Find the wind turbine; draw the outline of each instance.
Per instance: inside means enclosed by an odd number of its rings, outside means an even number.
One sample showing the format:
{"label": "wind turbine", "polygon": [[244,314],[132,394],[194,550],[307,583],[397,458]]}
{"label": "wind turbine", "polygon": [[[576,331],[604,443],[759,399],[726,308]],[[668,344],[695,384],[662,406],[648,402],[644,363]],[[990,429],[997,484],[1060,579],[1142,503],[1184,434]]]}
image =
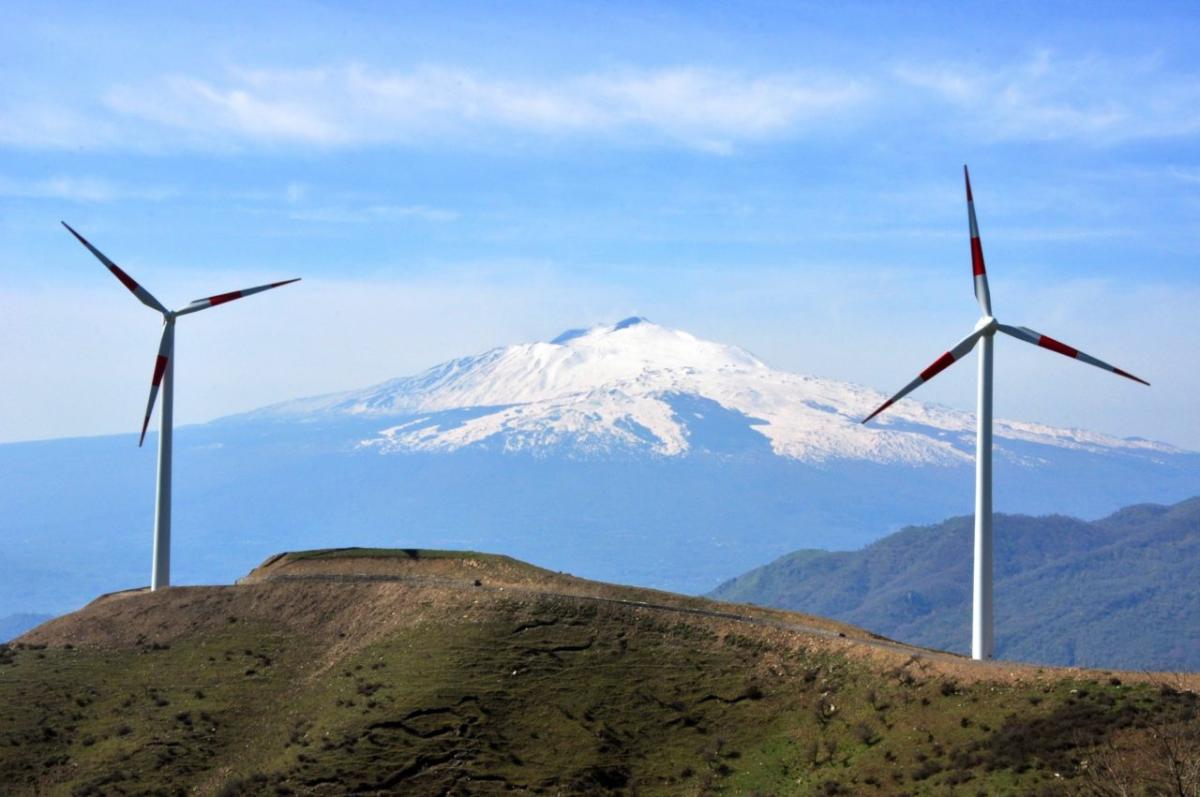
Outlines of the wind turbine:
{"label": "wind turbine", "polygon": [[1014,327],[999,323],[992,313],[989,290],[968,171],[964,164],[974,289],[982,314],[972,333],[942,355],[907,385],[863,420],[864,424],[963,357],[979,342],[979,369],[978,374],[973,592],[972,655],[977,660],[992,658],[993,654],[992,430],[993,364],[992,352],[994,335],[998,331],[1023,341],[1109,371],[1145,385],[1150,383],[1052,338],[1025,327]]}
{"label": "wind turbine", "polygon": [[173,415],[174,333],[176,319],[180,316],[192,313],[297,281],[298,278],[216,295],[196,300],[179,310],[168,310],[154,296],[65,222],[63,226],[84,246],[109,269],[116,278],[145,305],[162,314],[164,327],[153,373],[149,397],[138,445],[142,446],[160,386],[163,396],[158,456],[157,486],[151,581],[150,590],[156,590],[170,585],[171,478]]}

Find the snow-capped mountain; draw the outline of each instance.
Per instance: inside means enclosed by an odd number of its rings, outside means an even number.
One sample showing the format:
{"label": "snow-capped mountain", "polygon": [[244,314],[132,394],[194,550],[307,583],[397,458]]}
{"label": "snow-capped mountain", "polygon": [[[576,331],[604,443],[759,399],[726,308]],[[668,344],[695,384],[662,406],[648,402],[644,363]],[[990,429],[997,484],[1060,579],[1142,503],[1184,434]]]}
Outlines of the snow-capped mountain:
{"label": "snow-capped mountain", "polygon": [[[568,331],[550,341],[512,345],[441,364],[415,376],[396,379],[366,389],[284,403],[254,413],[255,417],[294,418],[341,415],[364,418],[404,418],[359,442],[361,446],[386,453],[409,451],[448,452],[471,446],[535,453],[558,452],[587,455],[641,450],[664,456],[682,456],[698,448],[695,429],[707,420],[696,399],[709,402],[726,415],[726,430],[761,435],[776,455],[808,463],[847,458],[878,463],[959,464],[971,461],[974,443],[973,415],[913,400],[903,401],[870,427],[858,422],[887,397],[865,387],[774,370],[746,350],[705,340],[634,317],[612,324]],[[1177,452],[1170,445],[1142,440],[1128,440],[1081,430],[1002,420],[995,423],[999,457],[1020,460],[1028,456],[1005,442],[1023,442],[1058,448],[1097,451]],[[705,434],[705,446],[720,452],[721,440]],[[727,423],[739,415],[743,423]]]}

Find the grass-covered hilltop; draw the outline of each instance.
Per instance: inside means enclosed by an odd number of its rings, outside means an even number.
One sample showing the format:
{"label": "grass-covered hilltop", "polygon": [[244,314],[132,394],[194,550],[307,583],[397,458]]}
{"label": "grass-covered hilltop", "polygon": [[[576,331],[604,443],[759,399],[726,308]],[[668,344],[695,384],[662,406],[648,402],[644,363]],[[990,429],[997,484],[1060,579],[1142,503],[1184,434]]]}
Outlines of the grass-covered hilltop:
{"label": "grass-covered hilltop", "polygon": [[894,643],[854,627],[805,615],[591,582],[494,555],[410,550],[343,549],[279,554],[234,585],[118,593],[99,598],[81,611],[44,624],[0,650],[0,781],[6,794],[669,794],[968,795],[1171,794],[1197,786],[1200,739],[1196,676],[1135,674],[986,663]]}

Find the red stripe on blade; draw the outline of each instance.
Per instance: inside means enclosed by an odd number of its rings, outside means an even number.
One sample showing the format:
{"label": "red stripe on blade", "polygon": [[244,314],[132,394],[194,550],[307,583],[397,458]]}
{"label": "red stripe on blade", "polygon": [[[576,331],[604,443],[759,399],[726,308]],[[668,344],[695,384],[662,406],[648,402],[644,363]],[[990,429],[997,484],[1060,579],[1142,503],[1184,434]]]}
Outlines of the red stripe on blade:
{"label": "red stripe on blade", "polygon": [[241,290],[213,296],[208,298],[209,303],[213,306],[221,304],[241,298],[242,298],[242,292]]}
{"label": "red stripe on blade", "polygon": [[979,237],[973,237],[970,239],[973,275],[977,276],[985,274],[985,267],[981,243]]}
{"label": "red stripe on blade", "polygon": [[966,165],[964,165],[964,177],[966,186],[967,200],[969,202],[973,202],[973,199],[971,187],[969,179],[969,173]]}
{"label": "red stripe on blade", "polygon": [[152,383],[155,387],[159,385],[164,375],[168,360],[168,358],[161,355],[157,357],[154,371],[152,379]]}
{"label": "red stripe on blade", "polygon": [[1069,357],[1074,358],[1080,353],[1075,349],[1061,342],[1047,336],[1043,335],[1038,339],[1038,345]]}
{"label": "red stripe on blade", "polygon": [[927,381],[955,362],[955,358],[950,352],[946,352],[936,361],[919,374],[923,381]]}
{"label": "red stripe on blade", "polygon": [[137,294],[140,289],[139,284],[124,271],[114,265],[109,268],[117,278],[132,292]]}
{"label": "red stripe on blade", "polygon": [[1113,371],[1117,374],[1124,377],[1148,386],[1150,383],[1118,368],[1114,367]]}

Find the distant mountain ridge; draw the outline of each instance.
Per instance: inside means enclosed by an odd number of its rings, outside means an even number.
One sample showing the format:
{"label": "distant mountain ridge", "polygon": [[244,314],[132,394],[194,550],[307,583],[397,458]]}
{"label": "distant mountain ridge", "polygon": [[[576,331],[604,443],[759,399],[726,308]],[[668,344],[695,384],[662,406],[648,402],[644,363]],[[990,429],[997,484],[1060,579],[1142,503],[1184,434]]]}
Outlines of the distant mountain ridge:
{"label": "distant mountain ridge", "polygon": [[[996,633],[998,657],[1039,663],[1154,670],[1200,670],[1200,500],[1195,498],[1171,506],[1141,505],[1128,507],[1093,523],[1062,516],[996,516]],[[709,595],[716,598],[815,613],[845,621],[908,643],[961,652],[969,650],[973,519],[961,516],[935,526],[907,528],[854,552],[798,551],[722,584]]]}

